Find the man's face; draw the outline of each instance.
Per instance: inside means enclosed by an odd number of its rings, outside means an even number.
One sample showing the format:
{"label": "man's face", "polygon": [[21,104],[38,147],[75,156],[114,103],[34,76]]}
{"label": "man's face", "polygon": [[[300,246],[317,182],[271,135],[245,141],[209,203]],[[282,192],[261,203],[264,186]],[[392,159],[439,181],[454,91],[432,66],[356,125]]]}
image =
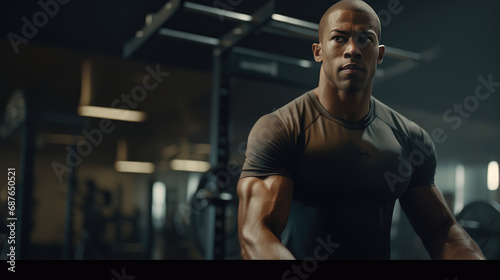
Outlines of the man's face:
{"label": "man's face", "polygon": [[350,92],[354,92],[365,89],[366,85],[370,87],[378,64],[382,62],[385,49],[384,45],[379,47],[376,26],[376,21],[368,14],[363,12],[351,10],[335,10],[327,16],[320,38],[320,44],[313,44],[313,52],[316,61],[323,63],[323,70],[327,78],[334,89]]}

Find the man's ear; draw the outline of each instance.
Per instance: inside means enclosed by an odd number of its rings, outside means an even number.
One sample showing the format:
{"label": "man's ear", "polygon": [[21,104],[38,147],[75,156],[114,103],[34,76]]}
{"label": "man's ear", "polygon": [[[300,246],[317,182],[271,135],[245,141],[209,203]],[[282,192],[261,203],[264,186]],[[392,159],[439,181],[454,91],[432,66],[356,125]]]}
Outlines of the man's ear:
{"label": "man's ear", "polygon": [[377,59],[379,65],[380,64],[381,64],[383,60],[386,48],[384,45],[379,45],[379,51]]}
{"label": "man's ear", "polygon": [[317,43],[313,43],[312,48],[313,56],[315,61],[317,62],[321,62],[323,61],[322,57],[322,53],[321,44]]}

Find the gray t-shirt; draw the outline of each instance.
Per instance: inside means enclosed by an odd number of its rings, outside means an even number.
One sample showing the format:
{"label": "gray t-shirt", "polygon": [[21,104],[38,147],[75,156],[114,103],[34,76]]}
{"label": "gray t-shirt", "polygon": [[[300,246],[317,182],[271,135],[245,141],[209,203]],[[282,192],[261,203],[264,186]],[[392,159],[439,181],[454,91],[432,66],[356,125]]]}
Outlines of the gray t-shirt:
{"label": "gray t-shirt", "polygon": [[434,146],[428,134],[422,128],[371,96],[369,113],[363,120],[354,123],[342,120],[329,113],[321,104],[311,90],[277,110],[260,118],[250,132],[247,145],[246,158],[240,177],[264,177],[272,175],[281,175],[291,178],[294,183],[293,201],[287,225],[281,237],[281,241],[297,259],[314,258],[345,259],[390,259],[390,230],[395,201],[404,194],[407,188],[434,184],[436,157]]}

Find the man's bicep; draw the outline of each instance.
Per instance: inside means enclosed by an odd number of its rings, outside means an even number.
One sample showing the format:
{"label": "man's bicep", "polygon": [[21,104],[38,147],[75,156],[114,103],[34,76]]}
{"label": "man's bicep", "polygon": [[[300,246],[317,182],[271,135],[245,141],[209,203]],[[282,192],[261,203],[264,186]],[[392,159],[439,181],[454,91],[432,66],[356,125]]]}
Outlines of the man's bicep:
{"label": "man's bicep", "polygon": [[238,183],[237,190],[239,198],[239,205],[238,222],[241,230],[247,231],[246,233],[251,235],[250,231],[258,230],[262,227],[267,227],[279,238],[286,225],[290,210],[293,193],[293,182],[290,178],[283,176],[275,175],[262,178],[260,177],[248,177],[240,179]]}
{"label": "man's bicep", "polygon": [[438,235],[449,228],[455,220],[453,215],[445,201],[442,194],[436,185],[432,184],[408,188],[400,199],[400,204],[415,230],[420,237],[424,239],[429,238],[434,235]]}

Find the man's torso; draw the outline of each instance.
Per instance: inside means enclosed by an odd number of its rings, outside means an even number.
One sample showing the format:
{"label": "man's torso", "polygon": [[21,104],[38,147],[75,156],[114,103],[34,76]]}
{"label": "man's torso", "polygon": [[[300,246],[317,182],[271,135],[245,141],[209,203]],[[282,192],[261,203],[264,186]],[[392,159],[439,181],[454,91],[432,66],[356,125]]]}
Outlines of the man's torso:
{"label": "man's torso", "polygon": [[[390,234],[393,208],[396,200],[410,184],[411,174],[410,155],[415,149],[413,133],[419,131],[418,127],[372,97],[369,115],[362,121],[355,123],[345,122],[333,116],[324,108],[310,91],[276,111],[267,117],[267,122],[273,127],[277,125],[281,129],[271,129],[276,134],[271,138],[279,147],[280,158],[275,161],[287,163],[285,176],[291,177],[294,182],[293,201],[287,225],[282,235],[282,241],[298,259],[313,257],[317,254],[333,259],[386,259],[390,257]],[[249,175],[254,167],[265,165],[266,159],[261,162],[259,157],[254,157],[249,153],[242,174]],[[328,250],[323,248],[326,241],[335,244],[335,249]],[[266,138],[265,133],[257,137]],[[273,157],[272,152],[265,155]],[[286,158],[281,157],[284,152]]]}

